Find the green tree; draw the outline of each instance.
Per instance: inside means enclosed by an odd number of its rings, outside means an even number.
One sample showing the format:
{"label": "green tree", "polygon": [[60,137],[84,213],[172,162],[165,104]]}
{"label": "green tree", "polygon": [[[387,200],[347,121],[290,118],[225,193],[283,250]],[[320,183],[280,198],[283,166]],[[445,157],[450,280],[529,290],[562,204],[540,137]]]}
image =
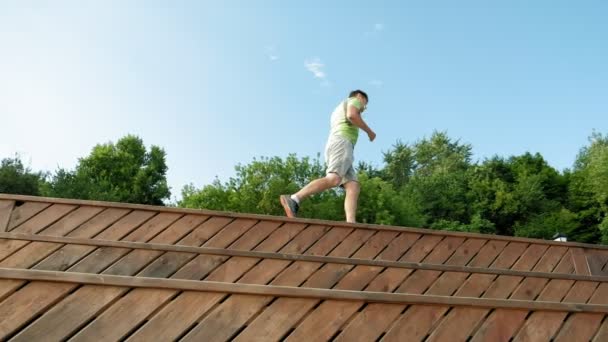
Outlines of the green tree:
{"label": "green tree", "polygon": [[392,183],[396,189],[400,189],[408,182],[414,171],[415,161],[414,155],[415,151],[410,146],[399,141],[396,142],[389,151],[383,153],[383,158],[385,165],[384,169],[382,170],[383,178]]}
{"label": "green tree", "polygon": [[400,189],[400,194],[407,197],[407,201],[415,201],[422,214],[432,226],[434,222],[441,220],[464,222],[468,223],[470,219],[470,212],[467,197],[467,171],[471,166],[471,146],[449,138],[445,132],[434,132],[430,138],[421,140],[410,146],[398,142],[391,151],[384,154],[386,164],[385,169],[386,179],[392,183],[396,189]]}
{"label": "green tree", "polygon": [[547,239],[551,239],[557,232],[565,234],[570,240],[574,240],[576,241],[574,233],[576,229],[580,226],[577,215],[563,208],[562,209],[553,211],[538,213],[530,217],[527,221],[517,222],[514,226],[514,235],[516,236],[536,238]]}
{"label": "green tree", "polygon": [[595,132],[589,137],[589,145],[582,148],[578,155],[572,171],[567,174],[570,180],[569,189],[568,207],[572,212],[577,213],[581,226],[573,232],[583,242],[597,242],[608,243],[608,203],[608,136]]}
{"label": "green tree", "polygon": [[13,158],[6,158],[1,160],[0,167],[0,193],[30,195],[40,195],[40,187],[45,178],[45,174],[41,172],[33,172],[29,167],[25,167],[20,157],[18,155]]}
{"label": "green tree", "polygon": [[[278,157],[254,159],[250,164],[244,165],[239,164],[235,167],[236,175],[224,183],[216,179],[213,183],[198,190],[191,185],[185,187],[182,191],[182,200],[177,204],[182,207],[197,208],[276,215],[283,215],[283,210],[278,201],[279,195],[287,193],[294,193],[311,180],[324,175],[324,167],[320,162],[318,157],[312,160],[307,157],[299,159],[293,154],[284,159]],[[340,200],[340,191],[325,191],[306,200],[306,204],[302,206],[299,216],[340,220],[345,218]]]}
{"label": "green tree", "polygon": [[[495,225],[497,233],[507,235],[517,234],[521,236],[540,237],[552,236],[560,228],[555,226],[549,229],[547,225],[542,226],[548,231],[541,232],[537,228],[533,228],[526,223],[533,218],[537,224],[542,217],[558,217],[567,198],[567,179],[547,164],[540,154],[526,153],[520,156],[514,156],[507,159],[496,157],[485,160],[482,164],[472,168],[469,177],[469,198],[474,213],[491,222]],[[517,232],[513,231],[515,226],[519,227]],[[524,231],[530,229],[529,233]]]}
{"label": "green tree", "polygon": [[169,199],[170,193],[166,178],[167,167],[165,162],[166,156],[164,150],[156,146],[152,146],[148,152],[142,140],[135,136],[129,135],[122,138],[115,144],[111,142],[97,145],[92,150],[90,155],[80,159],[74,171],[65,170],[60,168],[53,176],[46,190],[50,196],[147,204],[162,205],[164,200]]}
{"label": "green tree", "polygon": [[392,184],[378,177],[369,177],[365,172],[359,172],[359,180],[361,189],[358,206],[357,218],[358,222],[377,224],[408,226],[419,227],[426,224],[426,218],[423,213],[419,204],[420,202],[414,199],[415,193],[408,196],[395,190]]}

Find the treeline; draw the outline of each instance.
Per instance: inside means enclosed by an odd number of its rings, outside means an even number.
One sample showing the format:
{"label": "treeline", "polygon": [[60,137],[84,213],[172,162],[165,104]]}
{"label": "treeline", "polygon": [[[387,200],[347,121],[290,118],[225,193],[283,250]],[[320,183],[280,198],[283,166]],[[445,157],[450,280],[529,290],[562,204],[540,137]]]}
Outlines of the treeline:
{"label": "treeline", "polygon": [[170,198],[170,191],[166,179],[166,173],[168,169],[166,163],[166,154],[163,149],[153,145],[148,151],[142,140],[135,136],[129,135],[122,138],[115,144],[111,142],[103,144],[96,145],[88,156],[80,158],[74,170],[60,168],[53,173],[40,171],[36,172],[25,166],[19,156],[10,157],[2,160],[0,167],[0,193],[6,193],[78,199],[109,201],[157,205],[162,205]]}
{"label": "treeline", "polygon": [[[452,139],[444,132],[434,132],[432,136],[410,144],[398,142],[384,153],[381,167],[362,162],[357,167],[362,188],[357,221],[362,222],[530,237],[549,239],[558,232],[566,235],[570,241],[608,244],[608,137],[598,133],[591,134],[588,145],[581,149],[571,169],[560,172],[549,165],[539,153],[507,157],[496,156],[482,161],[472,161],[472,145]],[[80,159],[74,170],[57,169],[54,173],[34,172],[25,167],[18,157],[3,159],[0,170],[0,192],[149,204],[166,204],[171,195],[166,180],[167,169],[164,149],[154,146],[147,150],[139,137],[127,136],[117,142],[95,146],[89,156]],[[324,174],[324,167],[320,159],[290,155],[285,158],[263,157],[246,164],[237,164],[235,176],[223,181],[219,179],[199,189],[191,185],[183,186],[181,201],[171,204],[183,207],[278,215],[284,214],[277,200],[280,194],[294,192],[309,181]],[[343,191],[337,189],[313,197],[303,204],[300,216],[343,221]]]}

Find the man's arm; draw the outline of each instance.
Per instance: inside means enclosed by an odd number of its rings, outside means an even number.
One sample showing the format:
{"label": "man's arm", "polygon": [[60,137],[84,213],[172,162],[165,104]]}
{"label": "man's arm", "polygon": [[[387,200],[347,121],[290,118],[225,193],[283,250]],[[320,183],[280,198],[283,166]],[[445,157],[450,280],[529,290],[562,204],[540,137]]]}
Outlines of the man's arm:
{"label": "man's arm", "polygon": [[349,105],[347,112],[347,119],[356,126],[365,131],[369,137],[370,141],[374,140],[376,136],[375,132],[368,126],[361,116],[359,109],[352,105]]}

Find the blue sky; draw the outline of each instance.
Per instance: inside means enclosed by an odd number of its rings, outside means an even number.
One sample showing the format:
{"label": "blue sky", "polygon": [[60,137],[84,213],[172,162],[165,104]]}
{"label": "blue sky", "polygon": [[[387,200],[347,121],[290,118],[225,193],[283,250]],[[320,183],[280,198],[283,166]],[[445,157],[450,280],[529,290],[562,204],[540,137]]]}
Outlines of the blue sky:
{"label": "blue sky", "polygon": [[97,143],[113,141],[129,133],[139,135],[147,143],[162,146],[168,154],[168,180],[175,196],[187,182],[201,187],[219,176],[223,181],[233,174],[234,165],[251,161],[255,156],[315,155],[322,151],[328,133],[330,112],[349,91],[358,87],[369,92],[370,101],[365,118],[378,135],[374,144],[360,138],[355,157],[381,166],[382,153],[398,140],[413,142],[438,130],[446,130],[451,137],[473,145],[475,159],[539,152],[559,170],[569,167],[593,130],[606,133],[608,122],[608,1],[445,1],[238,1],[7,1],[0,3],[0,158],[18,153],[35,169],[54,170],[59,166],[70,168]]}

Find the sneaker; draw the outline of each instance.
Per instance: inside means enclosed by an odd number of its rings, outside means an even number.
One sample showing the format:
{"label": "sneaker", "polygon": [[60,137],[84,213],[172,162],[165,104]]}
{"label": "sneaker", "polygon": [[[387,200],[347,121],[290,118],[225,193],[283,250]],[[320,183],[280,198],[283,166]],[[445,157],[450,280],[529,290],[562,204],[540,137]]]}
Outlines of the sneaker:
{"label": "sneaker", "polygon": [[296,217],[299,207],[298,203],[291,198],[290,195],[281,195],[280,197],[280,201],[285,211],[287,217],[293,218]]}

